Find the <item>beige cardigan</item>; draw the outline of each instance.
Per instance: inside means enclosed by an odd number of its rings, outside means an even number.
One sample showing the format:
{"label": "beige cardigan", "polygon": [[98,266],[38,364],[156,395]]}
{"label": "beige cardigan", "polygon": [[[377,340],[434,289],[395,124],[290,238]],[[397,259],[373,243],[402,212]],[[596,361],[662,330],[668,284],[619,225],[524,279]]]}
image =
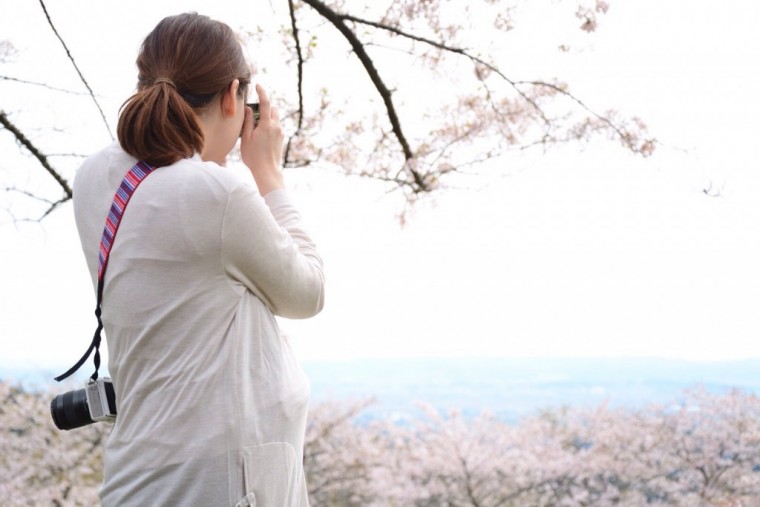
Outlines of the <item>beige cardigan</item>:
{"label": "beige cardigan", "polygon": [[[252,505],[279,507],[308,505],[302,460],[309,385],[285,338],[281,336],[274,315],[295,318],[311,317],[322,309],[324,289],[322,262],[285,190],[274,190],[261,199],[250,176],[195,157],[153,171],[135,192],[125,212],[111,254],[106,275],[102,309],[109,356],[108,368],[117,394],[118,417],[106,444],[102,504],[108,506]],[[98,247],[108,209],[120,180],[136,161],[115,143],[85,161],[74,181],[74,211],[81,241],[94,286],[96,281]]]}

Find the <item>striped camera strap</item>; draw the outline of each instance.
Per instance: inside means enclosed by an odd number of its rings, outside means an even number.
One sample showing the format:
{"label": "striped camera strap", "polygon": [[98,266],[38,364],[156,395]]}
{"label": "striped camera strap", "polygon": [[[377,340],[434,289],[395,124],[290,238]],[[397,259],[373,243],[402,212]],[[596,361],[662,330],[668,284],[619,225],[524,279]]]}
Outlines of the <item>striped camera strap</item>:
{"label": "striped camera strap", "polygon": [[116,191],[107,216],[100,243],[99,250],[98,282],[97,289],[97,300],[95,314],[97,318],[98,325],[89,348],[76,364],[65,373],[55,378],[59,382],[67,378],[74,373],[83,365],[94,350],[94,359],[95,371],[91,378],[97,381],[100,362],[99,346],[101,341],[101,334],[103,327],[101,316],[101,307],[105,274],[111,249],[114,243],[119,226],[127,205],[137,187],[155,168],[147,163],[140,161],[135,164],[127,173]]}

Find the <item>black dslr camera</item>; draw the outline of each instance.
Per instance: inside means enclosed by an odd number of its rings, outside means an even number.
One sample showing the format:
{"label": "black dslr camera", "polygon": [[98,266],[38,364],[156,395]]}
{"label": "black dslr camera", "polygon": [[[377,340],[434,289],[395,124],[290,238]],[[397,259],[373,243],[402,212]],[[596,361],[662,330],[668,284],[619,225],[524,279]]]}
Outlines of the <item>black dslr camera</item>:
{"label": "black dslr camera", "polygon": [[110,378],[104,377],[96,380],[91,379],[86,383],[85,388],[64,393],[57,396],[51,401],[51,415],[56,426],[62,430],[70,430],[90,424],[97,421],[114,421],[117,413],[114,388]]}

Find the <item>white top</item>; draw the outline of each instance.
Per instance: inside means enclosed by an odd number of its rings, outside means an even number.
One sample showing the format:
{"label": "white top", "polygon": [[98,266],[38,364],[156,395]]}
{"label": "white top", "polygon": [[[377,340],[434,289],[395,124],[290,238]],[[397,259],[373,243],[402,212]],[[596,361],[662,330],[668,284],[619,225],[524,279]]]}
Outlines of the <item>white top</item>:
{"label": "white top", "polygon": [[[113,246],[106,274],[102,307],[109,357],[108,367],[116,390],[118,415],[105,447],[104,483],[100,493],[103,506],[213,505],[308,506],[302,460],[309,385],[287,342],[280,333],[274,315],[296,318],[312,317],[322,309],[324,289],[322,262],[285,190],[270,191],[262,200],[251,177],[195,157],[156,170],[137,188],[125,212]],[[85,161],[74,181],[74,209],[76,221],[89,270],[96,286],[99,241],[115,190],[136,161],[115,143]]]}

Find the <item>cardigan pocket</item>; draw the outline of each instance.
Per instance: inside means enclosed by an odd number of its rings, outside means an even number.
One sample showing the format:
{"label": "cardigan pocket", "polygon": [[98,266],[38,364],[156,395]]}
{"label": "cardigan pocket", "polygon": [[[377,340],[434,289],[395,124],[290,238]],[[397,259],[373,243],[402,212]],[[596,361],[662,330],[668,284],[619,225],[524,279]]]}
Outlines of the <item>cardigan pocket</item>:
{"label": "cardigan pocket", "polygon": [[291,444],[284,442],[274,442],[261,445],[245,447],[241,449],[244,495],[237,503],[235,507],[295,507],[300,505],[300,487],[302,487],[299,470],[297,463],[295,450]]}

